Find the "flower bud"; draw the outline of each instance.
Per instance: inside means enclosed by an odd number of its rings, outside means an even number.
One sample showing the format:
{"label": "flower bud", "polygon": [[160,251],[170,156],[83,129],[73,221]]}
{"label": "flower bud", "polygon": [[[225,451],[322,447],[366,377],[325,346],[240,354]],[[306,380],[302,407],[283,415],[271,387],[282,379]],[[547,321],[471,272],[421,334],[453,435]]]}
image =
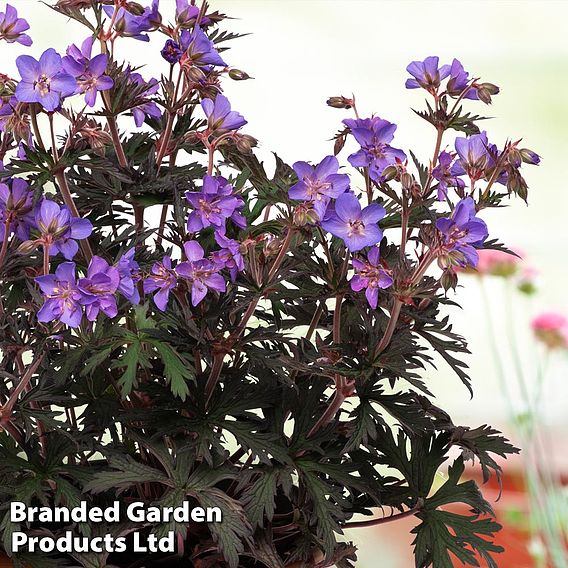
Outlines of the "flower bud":
{"label": "flower bud", "polygon": [[193,145],[197,144],[200,140],[200,138],[197,132],[195,131],[188,131],[184,136],[184,142],[188,144]]}
{"label": "flower bud", "polygon": [[310,203],[303,203],[295,207],[293,214],[293,221],[296,226],[301,227],[311,224],[317,224],[320,220],[318,215]]}
{"label": "flower bud", "polygon": [[20,254],[29,254],[36,250],[39,246],[37,242],[32,240],[28,240],[21,243],[16,251]]}
{"label": "flower bud", "polygon": [[251,79],[252,77],[245,72],[241,70],[237,69],[231,69],[228,74],[230,78],[236,81],[239,81]]}
{"label": "flower bud", "polygon": [[507,159],[509,163],[510,164],[514,167],[516,168],[520,167],[522,162],[522,158],[521,154],[519,150],[515,148],[511,148],[508,153],[507,155]]}
{"label": "flower bud", "polygon": [[198,83],[205,80],[206,76],[204,72],[199,68],[193,65],[189,62],[181,65],[187,78],[190,82]]}
{"label": "flower bud", "polygon": [[136,2],[131,2],[130,0],[125,7],[128,12],[136,16],[142,16],[144,13],[144,7]]}
{"label": "flower bud", "polygon": [[492,100],[492,95],[499,94],[499,89],[496,85],[489,83],[483,83],[477,86],[477,91],[479,99],[486,104],[491,104]]}
{"label": "flower bud", "polygon": [[541,159],[540,156],[533,151],[525,148],[520,150],[520,153],[522,161],[528,164],[534,165],[538,165]]}
{"label": "flower bud", "polygon": [[458,283],[458,277],[455,271],[450,268],[450,269],[444,271],[441,277],[440,282],[445,291],[451,289],[455,290]]}
{"label": "flower bud", "polygon": [[333,108],[344,109],[348,109],[352,108],[353,104],[353,100],[342,96],[332,96],[326,101],[327,105]]}
{"label": "flower bud", "polygon": [[399,172],[398,173],[398,168],[394,165],[389,165],[383,170],[382,175],[381,177],[386,181],[390,181],[396,178]]}
{"label": "flower bud", "polygon": [[257,139],[252,136],[245,134],[241,135],[238,135],[236,139],[236,146],[239,151],[243,153],[247,153],[251,151],[255,147],[256,147],[258,143]]}
{"label": "flower bud", "polygon": [[406,190],[410,190],[414,184],[414,178],[411,173],[405,172],[401,174],[401,183],[402,187]]}

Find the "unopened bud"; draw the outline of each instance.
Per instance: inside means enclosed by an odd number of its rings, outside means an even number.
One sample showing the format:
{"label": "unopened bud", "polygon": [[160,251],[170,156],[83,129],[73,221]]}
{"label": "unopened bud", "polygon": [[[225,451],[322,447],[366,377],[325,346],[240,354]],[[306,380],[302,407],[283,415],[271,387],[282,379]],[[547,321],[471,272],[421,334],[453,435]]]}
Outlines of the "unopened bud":
{"label": "unopened bud", "polygon": [[132,14],[136,16],[142,16],[144,13],[144,7],[136,2],[129,2],[126,6],[127,11]]}
{"label": "unopened bud", "polygon": [[[390,181],[396,178],[398,174],[398,168],[394,165],[389,165],[383,170],[382,174],[382,178],[386,181]],[[405,174],[408,175],[410,174]]]}
{"label": "unopened bud", "polygon": [[443,273],[441,277],[440,282],[442,286],[446,292],[451,289],[455,290],[458,283],[458,277],[455,271],[450,268]]}
{"label": "unopened bud", "polygon": [[515,148],[513,148],[509,150],[507,157],[508,161],[512,166],[516,168],[520,167],[520,166],[522,162],[522,158],[521,154],[519,150]]}
{"label": "unopened bud", "polygon": [[32,240],[28,240],[21,243],[16,251],[20,254],[29,254],[38,248],[38,244],[34,241]]}
{"label": "unopened bud", "polygon": [[490,83],[483,83],[477,86],[477,91],[479,99],[486,104],[491,104],[492,100],[492,95],[499,94],[499,89],[497,86]]}
{"label": "unopened bud", "polygon": [[255,147],[256,147],[258,143],[257,139],[252,136],[245,134],[237,136],[239,137],[236,140],[236,146],[239,151],[243,153],[247,153],[251,151]]}
{"label": "unopened bud", "polygon": [[520,150],[520,153],[522,161],[528,164],[537,165],[539,164],[541,159],[540,156],[533,151],[525,148]]}
{"label": "unopened bud", "polygon": [[333,108],[344,109],[348,109],[352,108],[353,104],[353,100],[342,96],[334,96],[327,99],[327,105]]}
{"label": "unopened bud", "polygon": [[193,65],[189,63],[190,64],[182,64],[182,67],[187,78],[192,82],[197,83],[206,79],[206,75],[200,68]]}
{"label": "unopened bud", "polygon": [[237,69],[231,69],[228,74],[230,78],[236,81],[239,81],[251,79],[250,75],[244,71]]}
{"label": "unopened bud", "polygon": [[411,189],[414,184],[414,177],[410,174],[408,172],[404,172],[401,176],[401,184],[403,188],[407,190]]}
{"label": "unopened bud", "polygon": [[199,137],[197,132],[193,131],[188,131],[184,136],[184,142],[188,144],[193,145],[197,144],[200,140],[200,137]]}

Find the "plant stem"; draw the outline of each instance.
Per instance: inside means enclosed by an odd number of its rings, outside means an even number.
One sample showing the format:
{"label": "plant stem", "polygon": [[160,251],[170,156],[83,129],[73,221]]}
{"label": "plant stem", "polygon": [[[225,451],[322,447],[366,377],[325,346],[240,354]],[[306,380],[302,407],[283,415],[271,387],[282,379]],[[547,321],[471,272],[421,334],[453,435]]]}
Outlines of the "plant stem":
{"label": "plant stem", "polygon": [[[205,389],[205,395],[208,404],[220,377],[223,365],[224,354],[231,349],[244,331],[249,320],[252,316],[260,300],[259,296],[252,299],[238,326],[229,336],[226,341],[225,353],[219,353],[214,356],[212,365]],[[269,273],[267,285],[269,284],[274,276],[278,271],[288,251],[292,238],[293,230],[289,229],[286,237]]]}
{"label": "plant stem", "polygon": [[[73,200],[65,174],[63,170],[59,170],[55,173],[55,177],[58,183],[61,194],[65,204],[69,209],[73,217],[79,217],[80,215]],[[86,261],[89,262],[93,255],[88,239],[84,239],[80,241],[81,248]]]}
{"label": "plant stem", "polygon": [[26,388],[30,382],[35,372],[45,357],[45,351],[38,356],[36,358],[28,368],[18,384],[14,389],[5,405],[0,408],[0,423],[10,420],[10,416],[13,408],[16,403],[19,396]]}
{"label": "plant stem", "polygon": [[4,222],[4,226],[3,239],[1,248],[0,253],[0,269],[3,267],[8,248],[9,240],[10,226],[11,222],[8,218]]}
{"label": "plant stem", "polygon": [[404,512],[386,517],[377,518],[365,521],[348,522],[343,524],[342,528],[350,529],[355,528],[365,528],[384,524],[412,516],[421,511],[423,504],[422,500],[418,500],[420,501],[412,508]]}
{"label": "plant stem", "polygon": [[46,245],[43,248],[43,275],[48,275],[50,270],[49,267],[49,249]]}
{"label": "plant stem", "polygon": [[33,103],[30,107],[30,115],[32,126],[37,142],[41,149],[45,151],[45,146],[42,138],[37,119],[37,113],[35,109]]}
{"label": "plant stem", "polygon": [[391,310],[390,319],[386,329],[380,341],[375,350],[375,358],[387,347],[391,340],[398,321],[402,305],[402,301],[395,297]]}
{"label": "plant stem", "polygon": [[119,165],[124,168],[128,168],[128,161],[124,151],[124,149],[120,139],[120,135],[118,129],[116,119],[114,115],[107,116],[107,121],[113,144]]}

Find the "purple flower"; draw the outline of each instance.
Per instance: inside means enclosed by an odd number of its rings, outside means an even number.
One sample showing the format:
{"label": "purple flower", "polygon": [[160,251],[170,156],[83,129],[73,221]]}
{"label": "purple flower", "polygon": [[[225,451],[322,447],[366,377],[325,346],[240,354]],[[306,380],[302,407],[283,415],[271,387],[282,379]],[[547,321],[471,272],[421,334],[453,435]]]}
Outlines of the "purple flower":
{"label": "purple flower", "polygon": [[65,71],[77,80],[77,93],[85,94],[85,100],[88,106],[94,106],[96,101],[97,92],[110,89],[113,85],[113,80],[108,76],[104,74],[107,68],[108,58],[107,54],[100,54],[91,58],[93,40],[90,36],[83,43],[80,49],[75,45],[71,45],[67,50],[67,55],[62,58],[62,64]]}
{"label": "purple flower", "polygon": [[143,288],[145,293],[150,293],[158,290],[153,298],[156,305],[161,311],[165,311],[168,302],[170,291],[176,287],[177,283],[177,276],[175,272],[172,268],[171,258],[165,255],[161,262],[155,263],[152,268],[151,273],[143,282]]}
{"label": "purple flower", "polygon": [[[132,114],[136,125],[139,129],[141,127],[147,117],[158,119],[162,117],[162,112],[155,102],[147,100],[143,102],[131,109]],[[153,78],[146,82],[139,73],[129,72],[129,80],[137,87],[146,86],[146,88],[140,95],[140,97],[148,97],[155,94],[159,89],[159,84],[156,79]]]}
{"label": "purple flower", "polygon": [[[454,59],[450,69],[450,79],[448,80],[447,89],[448,93],[452,96],[460,96],[463,91],[468,87],[469,81],[469,73],[465,71],[464,67],[459,60]],[[474,100],[479,100],[477,88],[472,86],[466,93],[463,98]]]}
{"label": "purple flower", "polygon": [[392,278],[383,267],[380,263],[380,253],[378,247],[374,247],[369,251],[366,262],[355,258],[351,261],[356,272],[355,276],[351,279],[350,283],[352,290],[358,292],[364,289],[367,300],[370,306],[375,310],[378,304],[379,289],[389,288],[393,282]]}
{"label": "purple flower", "polygon": [[[176,23],[183,26],[187,26],[194,23],[199,14],[200,10],[198,6],[192,4],[187,0],[176,0]],[[210,19],[203,15],[198,25],[210,23]]]}
{"label": "purple flower", "polygon": [[326,156],[316,167],[312,166],[305,162],[299,161],[294,164],[293,168],[298,177],[299,181],[289,189],[289,197],[293,199],[313,202],[313,207],[321,221],[331,198],[337,198],[348,189],[350,181],[348,175],[344,174],[338,174],[339,162],[335,156]]}
{"label": "purple flower", "polygon": [[[118,8],[118,12],[114,21],[114,29],[117,34],[124,37],[130,37],[145,42],[149,41],[149,37],[145,32],[152,30],[160,23],[161,19],[159,12],[159,0],[153,0],[151,7],[146,7],[141,15],[135,15],[122,7]],[[111,6],[103,6],[103,9],[108,17],[112,19],[114,13],[115,7]]]}
{"label": "purple flower", "polygon": [[185,30],[181,32],[181,42],[182,46],[186,46],[186,53],[183,59],[185,63],[190,63],[198,67],[202,67],[207,65],[220,66],[224,67],[227,65],[220,56],[214,46],[214,44],[201,29],[199,26],[196,26],[192,32]]}
{"label": "purple flower", "polygon": [[189,241],[184,244],[184,250],[188,260],[179,264],[176,269],[177,274],[191,283],[191,297],[193,306],[198,305],[205,297],[209,289],[221,292],[226,292],[226,284],[224,279],[218,272],[220,268],[217,264],[210,260],[204,258],[204,251],[197,241]]}
{"label": "purple flower", "polygon": [[30,103],[36,102],[41,104],[46,111],[56,111],[64,97],[74,94],[77,84],[72,76],[64,72],[61,57],[54,49],[50,48],[43,53],[38,62],[33,57],[26,55],[19,56],[15,61],[22,78],[16,88],[15,94],[18,101]]}
{"label": "purple flower", "polygon": [[71,327],[79,327],[82,317],[81,300],[82,296],[76,285],[75,267],[75,263],[71,262],[64,262],[59,265],[54,274],[49,274],[37,277],[35,279],[46,299],[37,316],[39,322],[46,323],[54,320],[58,320]]}
{"label": "purple flower", "polygon": [[372,204],[362,209],[358,199],[351,193],[345,193],[336,198],[334,212],[330,215],[325,217],[322,223],[322,227],[333,235],[342,239],[351,252],[358,251],[365,247],[377,244],[382,239],[383,233],[376,223],[385,216],[385,209],[377,204]]}
{"label": "purple flower", "polygon": [[120,281],[118,287],[118,291],[133,304],[138,304],[140,301],[140,296],[137,285],[140,278],[139,273],[139,265],[134,259],[135,249],[133,248],[123,254],[115,265],[117,267],[120,277]]}
{"label": "purple flower", "polygon": [[5,12],[0,12],[0,39],[3,39],[9,43],[17,42],[25,46],[29,46],[33,43],[31,37],[23,32],[29,29],[29,24],[25,19],[19,18],[16,9],[7,3]]}
{"label": "purple flower", "polygon": [[[33,196],[29,189],[27,182],[19,178],[12,178],[10,185],[0,182],[0,223],[4,224],[8,224],[8,231],[16,234],[17,238],[23,241],[29,238],[30,228],[35,227],[35,220],[32,212],[33,208],[32,204]],[[4,231],[0,229],[0,242],[3,242]]]}
{"label": "purple flower", "polygon": [[212,131],[216,131],[217,133],[224,132],[231,130],[237,130],[248,123],[237,111],[232,111],[230,103],[225,96],[218,94],[214,101],[207,98],[202,100],[201,105],[208,120],[208,128]]}
{"label": "purple flower", "polygon": [[432,171],[432,177],[438,181],[437,196],[438,200],[444,200],[447,196],[447,187],[456,187],[462,189],[465,187],[465,182],[459,178],[452,167],[453,156],[448,152],[442,151],[439,155],[438,160],[438,164]]}
{"label": "purple flower", "polygon": [[66,206],[61,207],[53,201],[45,199],[36,207],[35,222],[41,236],[37,241],[46,248],[50,256],[61,252],[67,260],[71,260],[76,254],[78,250],[78,245],[75,239],[85,239],[92,233],[92,224],[86,219],[72,217]]}
{"label": "purple flower", "polygon": [[466,138],[456,138],[455,147],[459,157],[459,162],[456,163],[452,171],[456,175],[461,175],[465,172],[473,180],[481,179],[487,166],[491,163],[491,157],[488,151],[489,146],[486,131]]}
{"label": "purple flower", "polygon": [[442,80],[446,78],[450,73],[450,65],[444,65],[439,68],[439,58],[436,56],[431,56],[422,61],[413,61],[405,69],[414,77],[406,80],[405,86],[409,89],[413,89],[422,87],[430,92],[436,92]]}
{"label": "purple flower", "polygon": [[172,39],[168,39],[165,44],[161,52],[162,57],[167,61],[172,64],[179,62],[183,54],[183,50],[181,46],[177,42]]}
{"label": "purple flower", "polygon": [[228,238],[217,232],[215,234],[215,240],[221,249],[212,253],[212,261],[221,269],[226,268],[229,272],[230,277],[232,282],[236,282],[235,281],[239,272],[244,270],[245,266],[243,257],[241,251],[241,244],[236,240]]}
{"label": "purple flower", "polygon": [[476,216],[476,208],[474,200],[470,197],[466,197],[457,203],[450,218],[444,217],[437,220],[436,225],[443,238],[443,252],[447,254],[460,266],[470,265],[476,267],[479,258],[475,247],[483,244],[488,235],[488,230],[484,221]]}
{"label": "purple flower", "polygon": [[348,161],[355,167],[368,168],[371,179],[378,182],[382,181],[381,177],[384,170],[387,166],[406,160],[406,156],[404,152],[389,145],[394,137],[396,125],[378,117],[374,117],[367,119],[346,119],[342,122],[350,128],[352,134],[360,145],[361,149],[348,157]]}
{"label": "purple flower", "polygon": [[86,306],[85,310],[88,321],[95,321],[100,311],[111,318],[115,317],[118,312],[116,300],[114,295],[118,288],[120,281],[119,270],[115,267],[110,265],[103,259],[97,256],[93,256],[89,264],[87,274],[85,278],[81,278],[78,283],[78,288],[82,295],[81,303]]}
{"label": "purple flower", "polygon": [[233,187],[226,179],[220,176],[215,177],[206,175],[203,179],[202,192],[186,192],[185,197],[194,210],[188,215],[187,226],[188,232],[193,233],[212,225],[217,231],[224,233],[226,219],[230,219],[241,228],[246,227],[246,222],[238,211],[244,204],[243,199],[233,194]]}

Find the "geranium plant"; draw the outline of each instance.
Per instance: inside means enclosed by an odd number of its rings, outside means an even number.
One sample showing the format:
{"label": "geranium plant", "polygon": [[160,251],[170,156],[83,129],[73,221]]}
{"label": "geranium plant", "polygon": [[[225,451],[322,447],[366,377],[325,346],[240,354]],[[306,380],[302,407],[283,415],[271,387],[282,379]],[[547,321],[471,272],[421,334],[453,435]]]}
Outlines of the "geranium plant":
{"label": "geranium plant", "polygon": [[[340,535],[344,529],[415,517],[415,566],[450,567],[455,558],[468,565],[497,565],[492,508],[465,472],[466,461],[480,463],[484,479],[502,472],[496,458],[518,451],[494,428],[458,426],[435,402],[429,383],[436,362],[449,365],[469,390],[466,341],[451,328],[450,317],[459,268],[477,265],[479,249],[506,249],[488,236],[483,211],[528,192],[520,166],[539,162],[537,154],[510,141],[498,148],[477,125],[481,117],[464,110],[464,104],[488,104],[499,88],[469,76],[459,61],[440,66],[437,56],[409,64],[406,87],[424,89],[427,108],[416,113],[433,125],[433,155],[421,158],[395,146],[395,124],[378,116],[359,117],[354,98],[332,97],[327,102],[345,114],[329,156],[302,156],[291,167],[278,158],[271,176],[252,151],[257,142],[223,93],[223,80],[248,80],[248,74],[232,66],[228,45],[239,36],[225,29],[231,20],[207,4],[178,0],[161,10],[157,0],[146,6],[125,0],[60,0],[50,7],[84,26],[84,35],[63,54],[31,48],[25,20],[9,5],[0,18],[0,38],[28,47],[17,59],[17,77],[2,76],[0,220],[1,335],[0,480],[3,547],[17,566],[242,566],[295,567],[354,566],[357,550]],[[222,510],[221,523],[14,523],[9,514],[10,502],[70,507],[86,500],[91,508],[121,502],[173,507],[184,502]],[[11,553],[11,536],[16,530],[31,534],[122,535],[176,532],[176,553],[88,552]],[[142,68],[143,61],[123,61],[123,43],[150,40],[163,57],[163,69]],[[464,516],[445,509],[453,503],[466,503],[472,511]],[[151,224],[148,207],[161,206],[160,223]],[[440,469],[448,474],[441,486],[435,479]]]}

